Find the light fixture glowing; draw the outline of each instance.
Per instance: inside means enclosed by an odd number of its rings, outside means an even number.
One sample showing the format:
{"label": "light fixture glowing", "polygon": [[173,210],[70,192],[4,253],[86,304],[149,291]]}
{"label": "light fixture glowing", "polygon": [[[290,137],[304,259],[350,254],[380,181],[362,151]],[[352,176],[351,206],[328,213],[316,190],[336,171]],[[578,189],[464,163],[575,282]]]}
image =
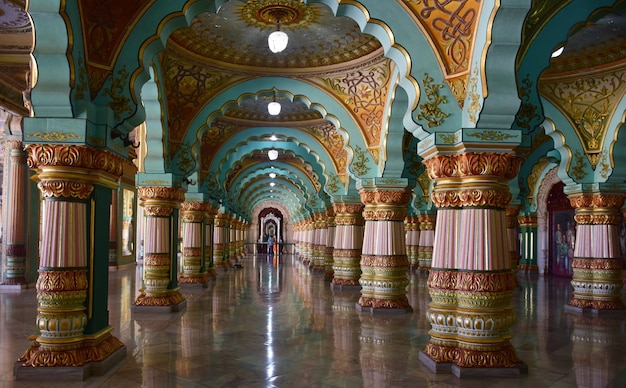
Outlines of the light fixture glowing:
{"label": "light fixture glowing", "polygon": [[271,160],[276,160],[278,157],[278,151],[274,149],[272,149],[268,151],[268,158]]}
{"label": "light fixture glowing", "polygon": [[276,173],[271,173],[269,174],[270,178],[274,179],[272,178],[276,178]]}
{"label": "light fixture glowing", "polygon": [[274,134],[273,133],[270,137],[271,142],[272,141],[276,141],[277,139],[276,135]]}
{"label": "light fixture glowing", "polygon": [[288,41],[288,35],[284,32],[280,30],[280,20],[277,20],[277,30],[271,33],[268,37],[268,45],[270,50],[274,53],[278,53],[283,51],[287,47]]}
{"label": "light fixture glowing", "polygon": [[551,55],[552,58],[555,58],[559,56],[563,53],[564,49],[565,46],[561,46],[561,47],[554,51]]}
{"label": "light fixture glowing", "polygon": [[275,182],[270,182],[270,186],[273,187],[275,186]]}
{"label": "light fixture glowing", "polygon": [[281,104],[275,101],[273,101],[268,104],[268,113],[273,116],[276,116],[280,114],[281,110]]}
{"label": "light fixture glowing", "polygon": [[276,116],[280,114],[281,110],[281,104],[276,101],[276,90],[274,87],[273,92],[273,100],[267,105],[268,113],[272,116]]}

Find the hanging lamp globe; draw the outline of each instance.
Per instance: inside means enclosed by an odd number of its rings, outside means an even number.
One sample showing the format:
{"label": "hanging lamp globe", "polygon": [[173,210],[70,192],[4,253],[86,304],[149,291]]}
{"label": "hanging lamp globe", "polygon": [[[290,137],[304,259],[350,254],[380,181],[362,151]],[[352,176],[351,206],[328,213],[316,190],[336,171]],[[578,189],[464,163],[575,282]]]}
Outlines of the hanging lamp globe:
{"label": "hanging lamp globe", "polygon": [[281,104],[275,101],[273,101],[269,103],[267,109],[268,109],[268,113],[272,116],[276,116],[280,114],[281,110]]}
{"label": "hanging lamp globe", "polygon": [[277,53],[281,52],[286,49],[288,42],[288,35],[284,32],[280,30],[280,22],[277,22],[277,30],[271,33],[268,37],[268,44],[269,48],[273,53]]}

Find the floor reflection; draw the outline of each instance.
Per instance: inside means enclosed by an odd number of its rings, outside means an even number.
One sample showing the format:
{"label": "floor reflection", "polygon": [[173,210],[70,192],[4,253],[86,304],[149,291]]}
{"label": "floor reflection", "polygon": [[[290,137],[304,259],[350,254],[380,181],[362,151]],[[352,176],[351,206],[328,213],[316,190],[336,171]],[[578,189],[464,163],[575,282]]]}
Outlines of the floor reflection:
{"label": "floor reflection", "polygon": [[[182,312],[163,314],[132,313],[130,308],[141,285],[141,266],[110,273],[109,298],[110,323],[114,326],[114,334],[127,345],[127,358],[119,368],[106,375],[73,386],[104,387],[114,386],[125,387],[274,387],[314,386],[337,387],[481,387],[626,387],[626,321],[623,313],[612,317],[589,317],[566,313],[563,308],[571,296],[569,280],[518,275],[518,288],[514,291],[513,304],[518,319],[512,330],[512,342],[519,356],[529,367],[529,374],[518,378],[459,379],[451,375],[431,373],[417,358],[429,339],[425,313],[429,303],[426,273],[414,272],[409,274],[408,298],[413,308],[413,313],[389,316],[358,313],[354,307],[361,294],[357,291],[333,289],[322,273],[313,271],[290,255],[245,257],[242,268],[222,272],[206,287],[180,287],[188,307]],[[28,346],[27,337],[35,332],[36,302],[34,290],[15,294],[0,293],[1,318],[0,322],[0,387],[40,387],[41,383],[15,382],[12,377],[13,363]],[[56,383],[48,382],[45,387],[54,387]]]}

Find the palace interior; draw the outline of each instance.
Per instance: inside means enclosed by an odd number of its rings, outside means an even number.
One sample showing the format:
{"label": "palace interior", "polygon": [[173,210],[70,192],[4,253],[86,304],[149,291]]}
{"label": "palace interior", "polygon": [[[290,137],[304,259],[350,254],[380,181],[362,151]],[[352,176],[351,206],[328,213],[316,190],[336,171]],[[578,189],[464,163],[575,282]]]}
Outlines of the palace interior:
{"label": "palace interior", "polygon": [[134,0],[0,0],[0,171],[1,175],[0,386],[73,386],[306,386],[626,387],[626,317],[624,288],[626,253],[626,134],[626,1],[436,0]]}

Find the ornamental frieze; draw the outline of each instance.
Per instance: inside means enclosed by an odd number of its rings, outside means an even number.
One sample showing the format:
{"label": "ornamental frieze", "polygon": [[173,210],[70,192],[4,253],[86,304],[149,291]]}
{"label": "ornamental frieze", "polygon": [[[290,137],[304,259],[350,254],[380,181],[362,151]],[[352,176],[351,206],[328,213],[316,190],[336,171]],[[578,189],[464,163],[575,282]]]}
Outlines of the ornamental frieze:
{"label": "ornamental frieze", "polygon": [[510,201],[512,196],[509,192],[504,189],[461,189],[463,190],[435,191],[432,195],[432,199],[436,206],[440,208],[447,207],[468,207],[483,206],[501,208],[505,208]]}
{"label": "ornamental frieze", "polygon": [[39,188],[45,198],[75,198],[83,200],[88,199],[93,191],[94,187],[92,184],[74,181],[46,179],[38,183]]}
{"label": "ornamental frieze", "polygon": [[363,210],[364,206],[363,204],[347,203],[333,203],[333,207],[336,217],[345,217],[346,214],[361,214]]}
{"label": "ornamental frieze", "polygon": [[429,289],[480,292],[500,292],[513,290],[516,286],[516,281],[511,272],[462,272],[439,270],[431,269],[429,273],[428,281],[427,281]]}
{"label": "ornamental frieze", "polygon": [[622,221],[622,215],[618,213],[601,213],[597,214],[586,212],[575,213],[574,219],[578,225],[620,225]]}
{"label": "ornamental frieze", "polygon": [[434,180],[444,178],[456,178],[482,176],[493,176],[507,181],[513,179],[517,174],[522,160],[513,153],[502,154],[498,153],[465,153],[457,155],[439,155],[424,161],[430,178]]}
{"label": "ornamental frieze", "polygon": [[359,193],[362,203],[369,205],[391,205],[406,206],[409,202],[411,196],[411,192],[406,190],[361,190]]}
{"label": "ornamental frieze", "polygon": [[613,259],[601,258],[574,258],[572,263],[572,267],[577,269],[600,270],[609,270],[609,271],[622,269],[621,260],[618,258]]}
{"label": "ornamental frieze", "polygon": [[141,186],[137,188],[137,192],[140,200],[145,201],[157,200],[160,201],[169,201],[174,202],[177,206],[184,201],[184,195],[185,193],[183,189],[177,188],[158,186]]}
{"label": "ornamental frieze", "polygon": [[86,146],[78,145],[73,145],[29,144],[24,148],[28,153],[28,166],[32,169],[39,169],[47,167],[72,167],[96,170],[100,170],[116,176],[121,176],[123,173],[123,159],[104,150],[92,149]]}
{"label": "ornamental frieze", "polygon": [[58,292],[82,290],[86,290],[88,286],[87,281],[87,270],[73,270],[55,271],[39,270],[39,275],[36,284],[36,289],[40,292]]}
{"label": "ornamental frieze", "polygon": [[594,195],[588,196],[584,195],[578,196],[569,196],[569,200],[572,207],[576,209],[589,208],[610,208],[617,209],[621,208],[624,203],[625,197],[623,194],[602,194],[598,195]]}
{"label": "ornamental frieze", "polygon": [[409,263],[408,257],[405,253],[404,255],[361,255],[360,264],[362,266],[380,268],[403,268],[408,267]]}
{"label": "ornamental frieze", "polygon": [[407,213],[406,208],[394,207],[390,209],[381,209],[377,208],[369,210],[367,206],[363,213],[363,218],[368,221],[403,221],[405,218]]}

